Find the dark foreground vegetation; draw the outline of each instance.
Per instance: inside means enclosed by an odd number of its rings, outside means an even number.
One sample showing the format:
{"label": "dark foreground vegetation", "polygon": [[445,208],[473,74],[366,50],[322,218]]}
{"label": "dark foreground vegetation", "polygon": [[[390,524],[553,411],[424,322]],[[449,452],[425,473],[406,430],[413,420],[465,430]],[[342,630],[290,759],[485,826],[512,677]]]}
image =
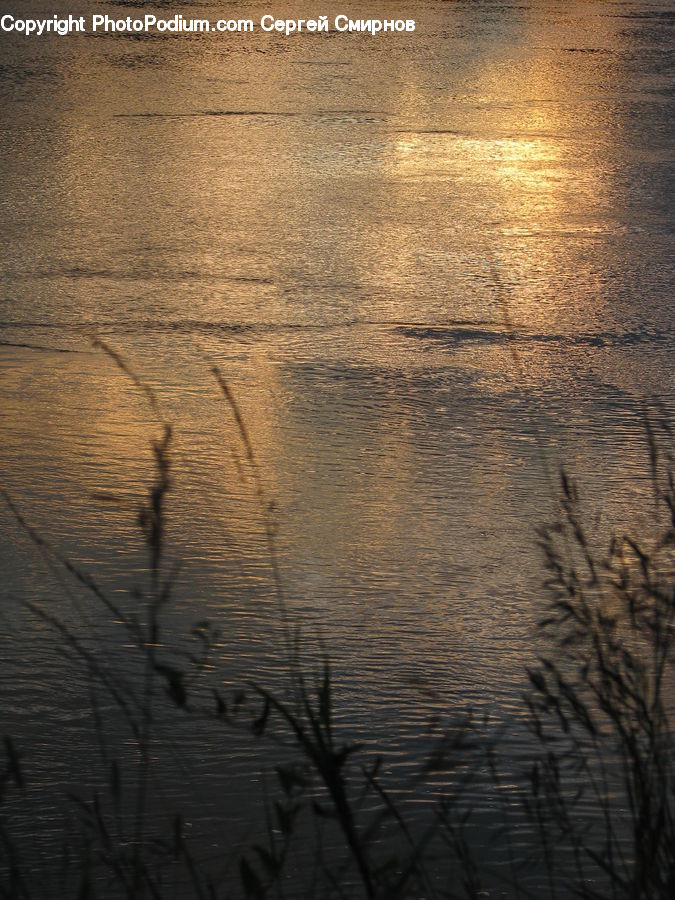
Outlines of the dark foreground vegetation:
{"label": "dark foreground vegetation", "polygon": [[[38,553],[122,631],[137,663],[123,672],[60,617],[58,601],[25,600],[32,613],[56,634],[70,662],[75,660],[89,683],[104,781],[93,792],[65,797],[72,810],[62,841],[62,854],[50,878],[28,861],[8,808],[16,808],[30,778],[30,759],[8,734],[0,774],[0,896],[8,898],[248,898],[417,898],[539,897],[629,900],[675,897],[675,777],[670,719],[675,701],[673,670],[675,503],[671,428],[660,410],[645,411],[646,446],[652,485],[648,524],[639,535],[612,535],[603,550],[586,528],[583,507],[571,478],[561,475],[558,519],[539,531],[545,575],[539,636],[548,650],[528,676],[522,711],[529,730],[529,756],[505,784],[500,739],[469,718],[458,723],[419,765],[419,784],[434,771],[462,771],[420,819],[385,784],[382,759],[352,743],[336,725],[329,658],[318,671],[303,658],[302,644],[289,616],[276,555],[274,507],[267,497],[249,435],[231,390],[218,369],[213,372],[236,428],[239,473],[251,483],[264,528],[287,663],[283,684],[248,683],[227,689],[204,688],[204,677],[219,638],[207,621],[197,622],[189,635],[173,635],[167,616],[172,604],[176,570],[168,552],[166,515],[172,487],[172,433],[152,392],[111,349],[102,348],[147,397],[159,424],[153,446],[154,476],[138,514],[138,530],[147,552],[147,586],[120,602],[30,526],[27,514],[3,491],[4,501]],[[249,803],[260,803],[262,828],[246,846],[235,848],[236,863],[226,870],[190,840],[181,808],[158,814],[153,798],[162,790],[152,759],[172,717],[203,731],[205,742],[220,742],[225,767],[229,735],[265,747],[274,755],[274,783]],[[478,775],[491,786],[494,828],[474,827],[471,783]],[[125,735],[127,751],[115,754],[106,740],[108,716]],[[213,823],[227,843],[228,822]]]}

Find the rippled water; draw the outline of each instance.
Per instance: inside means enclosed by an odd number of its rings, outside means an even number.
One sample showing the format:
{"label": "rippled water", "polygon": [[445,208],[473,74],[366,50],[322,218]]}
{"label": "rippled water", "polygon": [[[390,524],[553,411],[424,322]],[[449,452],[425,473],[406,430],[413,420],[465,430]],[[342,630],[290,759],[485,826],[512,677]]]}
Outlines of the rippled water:
{"label": "rippled water", "polygon": [[[2,482],[32,524],[116,591],[144,577],[134,512],[150,474],[149,442],[157,427],[144,398],[90,339],[102,335],[156,391],[176,433],[170,535],[172,555],[182,561],[177,622],[210,618],[223,629],[218,676],[230,683],[277,676],[283,657],[259,510],[250,484],[242,484],[230,455],[237,431],[209,370],[219,364],[236,393],[260,461],[265,490],[278,504],[280,560],[289,606],[308,634],[321,636],[334,664],[340,721],[387,753],[394,779],[403,779],[438,721],[470,705],[506,721],[520,717],[524,667],[538,651],[533,629],[541,610],[542,569],[534,528],[554,514],[552,495],[561,463],[578,476],[596,529],[633,522],[650,490],[639,413],[644,396],[673,406],[672,208],[672,10],[667,2],[417,2],[415,35],[329,35],[148,38],[90,36],[29,41],[1,35],[0,345]],[[89,700],[74,666],[64,668],[54,636],[21,608],[18,598],[58,597],[61,589],[5,509],[0,554],[3,577],[2,675],[6,688],[3,722],[36,766],[35,791],[47,833],[58,828],[49,793],[79,778],[89,750]],[[258,780],[247,743],[208,753],[194,737],[193,771],[208,799],[242,822],[241,793]],[[77,601],[62,613],[114,644],[116,636]],[[99,493],[120,493],[127,503],[102,509]],[[241,12],[258,19],[268,8],[246,2]],[[278,15],[306,14],[287,3]]]}

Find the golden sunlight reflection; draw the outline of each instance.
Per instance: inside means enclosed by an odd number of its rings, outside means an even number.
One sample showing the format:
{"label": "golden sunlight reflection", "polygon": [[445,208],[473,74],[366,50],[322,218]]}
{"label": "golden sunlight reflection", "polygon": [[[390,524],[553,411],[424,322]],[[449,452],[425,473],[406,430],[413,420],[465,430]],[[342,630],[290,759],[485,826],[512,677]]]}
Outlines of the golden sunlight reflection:
{"label": "golden sunlight reflection", "polygon": [[[381,33],[238,32],[173,35],[78,35],[76,40],[0,34],[10,51],[0,82],[0,297],[0,484],[17,506],[0,504],[0,561],[6,576],[0,671],[13,688],[7,729],[21,737],[20,756],[39,770],[29,786],[42,826],[34,847],[61,861],[60,813],[42,790],[93,779],[88,667],[64,669],[60,635],[31,619],[30,603],[49,603],[115,673],[119,653],[125,683],[128,649],[151,650],[138,707],[147,741],[135,764],[154,773],[153,690],[173,715],[185,689],[218,689],[213,738],[202,738],[200,705],[180,710],[189,752],[185,768],[209,795],[207,805],[174,821],[206,828],[228,822],[201,846],[237,876],[238,842],[256,831],[247,814],[265,814],[252,793],[270,787],[239,714],[240,687],[277,685],[296,664],[288,633],[299,625],[300,665],[319,673],[325,651],[333,665],[334,701],[338,727],[386,758],[382,776],[405,792],[415,767],[425,805],[465,775],[425,765],[449,719],[469,708],[514,736],[506,752],[531,767],[523,692],[545,642],[540,630],[547,576],[538,527],[557,519],[561,468],[578,481],[583,522],[602,549],[611,530],[647,532],[654,487],[643,425],[643,396],[672,411],[672,215],[662,188],[669,175],[668,22],[659,14],[633,16],[633,2],[495,4],[430,0],[414,4],[419,30]],[[48,563],[13,509],[131,611],[132,631],[119,641],[121,618],[91,602],[82,579],[61,590],[72,569]],[[170,488],[157,487],[152,445],[171,423]],[[158,416],[141,385],[91,342],[99,335],[158,397]],[[220,5],[204,0],[211,16],[267,13],[263,1]],[[191,641],[204,639],[206,619],[219,631],[203,672]],[[138,871],[139,828],[119,855]],[[217,386],[215,365],[233,393],[242,419]],[[474,807],[495,816],[489,784]],[[306,812],[324,802],[312,778]],[[299,0],[287,0],[289,14],[307,15]],[[389,0],[373,0],[373,9],[392,16]],[[346,0],[346,14],[376,15]],[[157,613],[171,622],[156,642]],[[123,778],[125,804],[137,781]],[[68,753],[75,736],[87,753]],[[273,850],[285,855],[275,824]],[[241,713],[258,728],[251,704]],[[283,728],[277,707],[268,725]],[[175,778],[177,796],[191,785]]]}
{"label": "golden sunlight reflection", "polygon": [[[579,128],[579,109],[568,101],[568,87],[560,81],[560,73],[547,57],[534,64],[507,70],[509,82],[500,86],[512,100],[498,103],[489,97],[466,98],[459,103],[473,108],[477,128],[433,127],[432,123],[401,128],[389,145],[383,162],[389,173],[391,195],[400,194],[404,205],[412,183],[422,204],[434,195],[438,200],[439,217],[423,251],[416,256],[430,275],[440,260],[449,276],[449,291],[457,271],[479,269],[476,256],[497,269],[501,285],[491,284],[491,294],[502,291],[504,285],[518,284],[518,291],[509,293],[513,321],[527,329],[536,329],[552,319],[561,319],[557,237],[573,236],[584,253],[584,241],[606,232],[607,198],[612,189],[613,171],[601,156],[594,155]],[[387,266],[379,259],[379,268],[393,292],[408,276],[415,263],[416,242],[405,226],[394,229],[390,220],[384,220],[378,242],[388,253]],[[422,85],[410,80],[399,93],[398,104],[410,122],[415,122],[413,111],[419,108]],[[583,293],[606,297],[597,269],[580,257],[578,277],[584,280]],[[479,76],[486,85],[494,84],[493,68],[502,72],[500,64],[486,60]],[[587,313],[592,322],[600,320],[603,309],[596,304]],[[495,322],[503,321],[497,302],[490,311]],[[446,109],[456,111],[459,101],[449,95]],[[469,232],[452,229],[458,219]]]}

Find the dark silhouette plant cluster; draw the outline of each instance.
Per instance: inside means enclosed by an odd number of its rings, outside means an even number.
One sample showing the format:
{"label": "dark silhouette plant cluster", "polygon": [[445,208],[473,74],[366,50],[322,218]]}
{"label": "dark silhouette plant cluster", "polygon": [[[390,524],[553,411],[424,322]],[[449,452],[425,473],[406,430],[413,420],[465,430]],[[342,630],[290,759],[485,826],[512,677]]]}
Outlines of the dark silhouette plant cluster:
{"label": "dark silhouette plant cluster", "polygon": [[[216,689],[208,698],[196,687],[219,638],[207,621],[198,622],[189,636],[191,651],[177,653],[163,616],[172,600],[178,568],[168,559],[166,511],[172,488],[172,428],[163,420],[156,395],[112,348],[96,342],[146,397],[157,419],[159,435],[152,443],[154,475],[136,519],[147,557],[147,590],[135,589],[131,609],[115,601],[78,563],[65,556],[35,529],[4,490],[4,503],[47,564],[95,600],[100,610],[121,627],[138,660],[135,678],[118,670],[69,627],[51,604],[25,600],[32,613],[51,627],[90,680],[96,722],[113,710],[122,720],[137,753],[131,763],[106,758],[107,784],[91,797],[72,796],[78,833],[69,846],[58,896],[84,898],[282,898],[319,897],[379,898],[578,897],[593,900],[675,897],[675,863],[673,742],[670,725],[673,697],[675,498],[671,430],[663,410],[645,413],[651,484],[649,517],[640,536],[613,536],[604,552],[585,527],[583,507],[573,481],[562,475],[559,519],[539,532],[545,564],[547,609],[539,628],[550,650],[530,672],[523,710],[530,730],[531,762],[523,773],[523,826],[514,863],[515,836],[508,827],[493,840],[507,841],[512,862],[507,874],[494,872],[485,857],[492,852],[471,831],[471,792],[449,791],[419,827],[384,785],[381,760],[344,737],[336,723],[330,664],[313,672],[302,659],[301,645],[288,613],[277,556],[275,506],[268,500],[251,439],[231,389],[219,369],[212,372],[236,427],[235,461],[242,477],[251,483],[260,511],[284,635],[287,670],[284,690],[250,682],[231,692]],[[157,707],[168,702],[175,716],[188,717],[196,727],[224,729],[276,748],[275,783],[263,803],[266,828],[238,858],[236,870],[225,882],[187,839],[180,809],[159,821],[149,808],[156,785],[151,763],[153,746],[162,739]],[[467,761],[490,773],[496,799],[503,795],[499,773],[499,748],[469,719],[446,738],[433,757],[420,761],[420,777],[435,767]],[[2,821],[0,828],[0,897],[44,900],[45,886],[23,861],[21,842]],[[8,735],[0,775],[0,803],[24,789],[29,763]]]}

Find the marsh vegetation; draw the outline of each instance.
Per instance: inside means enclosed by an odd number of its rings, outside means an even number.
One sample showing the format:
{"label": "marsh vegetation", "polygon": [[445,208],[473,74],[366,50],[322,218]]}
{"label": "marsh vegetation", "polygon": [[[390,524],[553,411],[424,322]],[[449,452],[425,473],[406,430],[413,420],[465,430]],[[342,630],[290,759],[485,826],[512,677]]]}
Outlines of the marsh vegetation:
{"label": "marsh vegetation", "polygon": [[[243,898],[358,897],[375,898],[580,897],[588,900],[664,898],[675,893],[675,778],[671,724],[675,685],[673,678],[675,506],[671,428],[662,409],[644,409],[645,453],[652,490],[640,534],[599,534],[587,526],[584,504],[570,474],[561,472],[556,520],[539,528],[543,578],[538,645],[544,648],[537,665],[524,673],[523,720],[528,730],[526,759],[503,759],[504,731],[460,710],[410,776],[410,790],[427,796],[420,813],[387,778],[386,750],[356,742],[337,713],[329,647],[321,648],[321,665],[304,653],[310,637],[299,630],[289,609],[277,555],[276,506],[267,493],[253,444],[232,390],[219,368],[212,371],[236,437],[232,451],[240,478],[249,485],[265,541],[285,668],[271,683],[245,679],[234,684],[218,666],[218,646],[228,638],[202,618],[186,633],[176,633],[171,617],[180,565],[172,556],[168,516],[173,490],[172,430],[153,392],[108,345],[96,342],[145,397],[158,425],[151,447],[154,474],[135,519],[146,560],[145,579],[122,596],[111,596],[78,560],[64,555],[3,490],[3,498],[33,549],[59,578],[63,590],[107,620],[124,653],[115,653],[60,615],[60,597],[20,599],[55,636],[67,667],[76,665],[88,685],[96,788],[66,791],[67,816],[59,865],[50,879],[25,854],[25,833],[13,828],[31,773],[31,759],[12,736],[6,736],[0,783],[1,896],[8,898]],[[211,822],[222,848],[215,854],[191,835],[191,823],[166,790],[167,769],[160,763],[163,752],[173,750],[173,732],[186,727],[228,767],[228,746],[241,741],[270,760],[259,794],[246,800],[257,812],[257,829],[245,844],[228,845],[228,821]],[[491,799],[487,814],[476,815],[474,801],[478,783]],[[120,497],[100,494],[102,513]]]}

